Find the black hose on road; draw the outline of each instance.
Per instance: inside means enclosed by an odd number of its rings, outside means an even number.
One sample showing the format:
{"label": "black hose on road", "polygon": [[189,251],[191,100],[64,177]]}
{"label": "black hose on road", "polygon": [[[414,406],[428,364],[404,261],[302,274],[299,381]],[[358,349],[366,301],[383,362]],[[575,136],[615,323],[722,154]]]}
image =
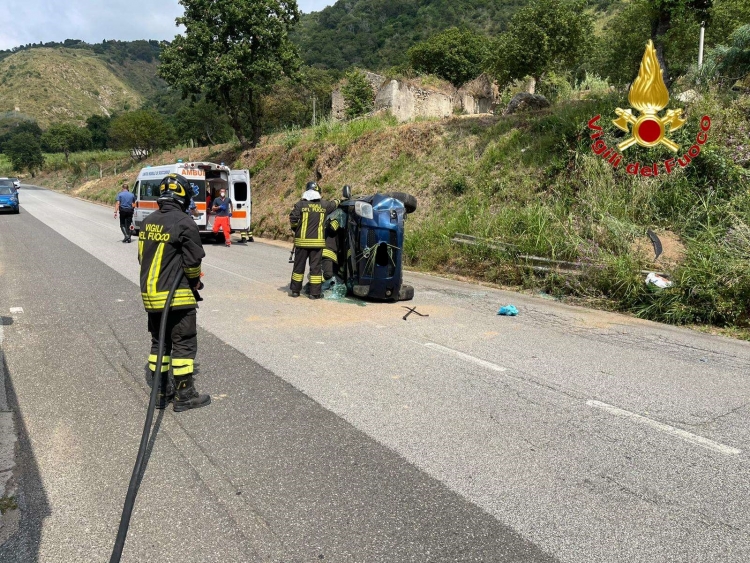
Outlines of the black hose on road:
{"label": "black hose on road", "polygon": [[[120,561],[126,538],[133,509],[139,486],[139,480],[147,447],[150,437],[151,429],[155,407],[161,381],[161,372],[154,371],[154,376],[147,413],[139,449],[123,508],[117,536],[109,563],[119,563]],[[157,369],[161,370],[166,334],[166,328],[168,316],[171,308],[171,303],[175,292],[182,280],[182,276],[176,276],[174,283],[168,294],[165,308],[162,314],[159,335],[159,346],[156,364]]]}

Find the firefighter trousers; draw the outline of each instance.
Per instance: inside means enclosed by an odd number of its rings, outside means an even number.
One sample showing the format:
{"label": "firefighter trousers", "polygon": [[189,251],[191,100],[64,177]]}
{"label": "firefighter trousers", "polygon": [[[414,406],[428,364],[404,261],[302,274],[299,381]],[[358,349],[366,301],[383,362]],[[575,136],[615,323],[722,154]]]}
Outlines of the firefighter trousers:
{"label": "firefighter trousers", "polygon": [[194,369],[194,362],[197,352],[197,345],[196,308],[170,311],[167,321],[165,343],[161,368],[159,371],[156,366],[159,343],[159,333],[162,316],[161,312],[148,313],[148,329],[151,334],[151,352],[148,359],[149,369],[155,373],[160,372],[168,372],[171,364],[173,376],[179,377],[192,374]]}
{"label": "firefighter trousers", "polygon": [[321,286],[323,281],[322,268],[322,248],[301,248],[297,247],[295,250],[295,257],[294,266],[290,288],[292,292],[301,293],[304,277],[305,267],[309,258],[310,272],[310,295],[315,296],[321,295]]}

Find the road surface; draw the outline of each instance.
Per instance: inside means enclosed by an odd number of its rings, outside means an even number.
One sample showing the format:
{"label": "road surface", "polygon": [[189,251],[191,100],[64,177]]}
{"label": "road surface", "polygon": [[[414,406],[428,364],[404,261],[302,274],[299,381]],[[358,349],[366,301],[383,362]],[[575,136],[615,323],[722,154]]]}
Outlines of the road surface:
{"label": "road surface", "polygon": [[[742,563],[750,561],[750,344],[416,273],[404,276],[417,290],[411,305],[430,317],[404,316],[403,304],[294,300],[286,294],[291,272],[288,247],[257,242],[231,246],[206,244],[204,300],[199,311],[198,389],[215,399],[210,407],[186,413],[163,412],[135,509],[123,561],[242,562],[381,562]],[[149,340],[138,288],[137,244],[124,244],[111,209],[38,188],[23,186],[21,215],[0,215],[0,297],[7,392],[19,434],[21,531],[0,550],[3,563],[108,561],[142,428],[148,390],[143,375]],[[519,317],[497,317],[497,308],[511,302],[519,308]]]}

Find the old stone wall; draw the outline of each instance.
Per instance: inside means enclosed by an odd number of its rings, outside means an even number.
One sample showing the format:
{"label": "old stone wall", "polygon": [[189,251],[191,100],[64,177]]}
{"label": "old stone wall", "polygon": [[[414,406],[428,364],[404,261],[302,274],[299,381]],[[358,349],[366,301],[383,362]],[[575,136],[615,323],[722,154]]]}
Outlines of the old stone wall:
{"label": "old stone wall", "polygon": [[[334,89],[332,93],[332,117],[337,120],[341,121],[346,119],[346,103],[341,90],[342,84],[338,84]],[[366,79],[372,88],[376,96],[386,80],[383,76],[367,71],[364,72]]]}
{"label": "old stone wall", "polygon": [[[395,80],[388,81],[383,76],[367,72],[366,76],[376,94],[374,111],[388,110],[402,123],[422,117],[431,118],[445,118],[457,113],[470,114],[490,113],[497,96],[497,87],[484,75],[458,89],[447,93],[420,87]],[[334,89],[332,97],[332,117],[337,120],[344,120],[346,106],[340,85]]]}
{"label": "old stone wall", "polygon": [[419,117],[447,117],[453,114],[453,101],[452,97],[442,93],[418,88],[401,83],[396,80],[392,80],[381,88],[376,97],[375,104],[375,110],[388,110],[401,122],[411,121]]}

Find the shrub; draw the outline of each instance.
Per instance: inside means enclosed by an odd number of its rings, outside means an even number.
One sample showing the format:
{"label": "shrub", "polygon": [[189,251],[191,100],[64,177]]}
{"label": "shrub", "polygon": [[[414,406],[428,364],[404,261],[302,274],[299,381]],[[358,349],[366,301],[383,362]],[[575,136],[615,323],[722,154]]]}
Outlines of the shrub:
{"label": "shrub", "polygon": [[354,118],[370,112],[374,106],[375,94],[374,90],[367,80],[365,74],[361,71],[356,69],[346,74],[346,82],[342,87],[341,91],[346,104],[346,114],[349,119]]}

